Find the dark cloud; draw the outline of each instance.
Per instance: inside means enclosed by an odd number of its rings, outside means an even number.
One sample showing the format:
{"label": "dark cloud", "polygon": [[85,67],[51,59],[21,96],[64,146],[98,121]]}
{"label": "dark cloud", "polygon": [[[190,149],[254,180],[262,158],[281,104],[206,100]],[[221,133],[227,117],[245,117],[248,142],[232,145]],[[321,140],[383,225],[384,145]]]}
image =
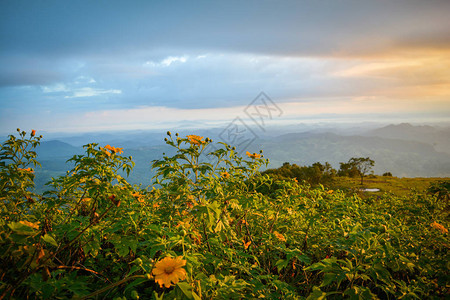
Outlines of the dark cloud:
{"label": "dark cloud", "polygon": [[193,3],[185,1],[172,1],[168,3],[160,1],[59,1],[3,1],[1,5],[0,42],[3,46],[1,52],[46,53],[50,55],[90,55],[94,54],[150,52],[161,48],[209,51],[231,51],[267,54],[323,55],[369,53],[413,39],[418,47],[430,43],[429,36],[436,36],[432,41],[449,46],[450,26],[450,1],[417,1],[413,0],[385,1],[266,1],[197,1]]}

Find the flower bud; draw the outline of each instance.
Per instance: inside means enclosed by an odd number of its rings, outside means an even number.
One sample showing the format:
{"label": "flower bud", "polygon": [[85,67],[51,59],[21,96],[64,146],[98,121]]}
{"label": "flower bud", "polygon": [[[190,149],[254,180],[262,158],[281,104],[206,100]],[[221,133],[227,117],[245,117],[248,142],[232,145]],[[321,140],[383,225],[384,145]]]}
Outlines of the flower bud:
{"label": "flower bud", "polygon": [[36,133],[36,130],[33,129],[31,133],[31,137],[34,137]]}
{"label": "flower bud", "polygon": [[164,138],[164,141],[167,142],[169,140],[166,138]]}
{"label": "flower bud", "polygon": [[167,131],[167,135],[170,136],[171,136],[171,132],[169,131]]}
{"label": "flower bud", "polygon": [[17,131],[20,132],[20,128],[17,128]]}

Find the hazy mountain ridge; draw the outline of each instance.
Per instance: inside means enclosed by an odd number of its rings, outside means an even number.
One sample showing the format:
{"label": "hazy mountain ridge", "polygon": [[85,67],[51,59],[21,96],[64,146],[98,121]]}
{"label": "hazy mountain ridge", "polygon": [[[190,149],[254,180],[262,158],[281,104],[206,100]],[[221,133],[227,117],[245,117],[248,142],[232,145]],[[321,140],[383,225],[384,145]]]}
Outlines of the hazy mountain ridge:
{"label": "hazy mountain ridge", "polygon": [[335,168],[339,169],[339,162],[346,162],[352,157],[369,157],[375,160],[374,173],[379,174],[389,171],[395,176],[406,177],[445,177],[450,176],[450,154],[437,152],[432,145],[421,142],[376,137],[360,136],[343,136],[332,133],[324,133],[295,138],[291,134],[280,137],[271,141],[265,141],[259,144],[271,162],[270,167],[279,167],[285,162],[295,163],[299,165],[309,165],[318,161],[331,163]]}
{"label": "hazy mountain ridge", "polygon": [[[281,127],[259,137],[246,149],[241,149],[241,155],[247,151],[256,152],[263,148],[265,157],[270,159],[269,168],[277,168],[285,162],[301,165],[310,165],[316,162],[330,162],[334,168],[339,169],[339,162],[346,162],[352,157],[369,157],[375,161],[374,172],[378,174],[389,172],[398,177],[450,177],[450,144],[450,131],[450,127],[417,126],[406,124],[400,124],[381,127],[357,134],[354,128],[347,132],[342,129],[331,128],[328,132],[323,128],[316,130],[309,128],[300,132],[290,132],[289,127]],[[171,148],[163,143],[165,132],[142,132],[119,132],[115,134],[93,134],[79,135],[74,137],[66,136],[62,138],[48,141],[42,140],[41,145],[37,149],[37,158],[43,166],[36,170],[36,177],[37,185],[41,187],[53,177],[62,175],[73,166],[65,162],[74,155],[85,153],[81,145],[89,143],[89,138],[103,146],[107,144],[124,148],[124,155],[132,156],[135,166],[129,178],[129,183],[149,185],[154,172],[150,169],[153,160],[162,158],[164,151],[168,156],[174,152]],[[180,130],[180,137],[193,132],[206,137],[211,137],[218,143],[223,129],[215,128],[213,129],[192,131]]]}
{"label": "hazy mountain ridge", "polygon": [[415,126],[408,123],[401,123],[403,124],[393,125],[393,124],[367,132],[366,136],[377,136],[381,137],[394,139],[418,141],[426,143],[431,145],[439,152],[445,152],[450,154],[450,127],[439,128],[427,125]]}

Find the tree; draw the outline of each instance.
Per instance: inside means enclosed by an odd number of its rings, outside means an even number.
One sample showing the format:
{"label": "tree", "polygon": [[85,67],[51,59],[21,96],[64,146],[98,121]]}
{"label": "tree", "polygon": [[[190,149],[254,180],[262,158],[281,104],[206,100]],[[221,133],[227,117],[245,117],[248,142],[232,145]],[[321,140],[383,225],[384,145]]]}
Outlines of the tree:
{"label": "tree", "polygon": [[364,157],[356,158],[352,157],[348,162],[348,164],[356,168],[358,171],[361,178],[361,186],[363,183],[363,179],[366,173],[367,173],[371,170],[374,165],[375,161],[369,158],[370,157],[362,158]]}
{"label": "tree", "polygon": [[340,168],[338,172],[338,176],[341,176],[356,177],[360,175],[358,170],[355,165],[350,163],[346,163],[340,162]]}

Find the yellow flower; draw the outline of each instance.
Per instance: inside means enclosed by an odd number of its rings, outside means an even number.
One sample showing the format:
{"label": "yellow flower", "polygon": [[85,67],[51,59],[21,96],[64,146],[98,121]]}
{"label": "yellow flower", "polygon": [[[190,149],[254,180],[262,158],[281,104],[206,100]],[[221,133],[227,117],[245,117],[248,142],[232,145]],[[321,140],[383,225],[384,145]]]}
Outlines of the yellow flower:
{"label": "yellow flower", "polygon": [[189,141],[191,144],[199,146],[200,145],[205,143],[206,142],[202,140],[203,138],[203,137],[195,135],[187,135],[187,137]]}
{"label": "yellow flower", "polygon": [[247,242],[243,241],[244,247],[246,249],[248,249],[249,245],[250,247],[251,241],[249,241]]}
{"label": "yellow flower", "polygon": [[179,280],[184,280],[186,277],[186,271],[182,267],[186,265],[186,260],[184,260],[180,257],[174,258],[166,257],[156,263],[152,271],[152,274],[155,275],[155,281],[159,284],[161,288],[164,286],[168,289],[172,283],[175,285],[177,284]]}
{"label": "yellow flower", "polygon": [[30,168],[22,169],[24,168],[18,168],[19,171],[27,172],[34,173],[34,171]]}
{"label": "yellow flower", "polygon": [[31,228],[38,229],[39,229],[39,222],[35,223],[32,223],[28,221],[24,220],[23,221],[19,221],[19,223],[20,223],[27,226]]}
{"label": "yellow flower", "polygon": [[259,154],[253,153],[253,154],[247,151],[246,154],[247,156],[253,159],[257,159],[261,158],[261,155]]}
{"label": "yellow flower", "polygon": [[144,196],[138,192],[136,192],[131,195],[136,198],[137,201],[142,203],[143,202],[145,201],[142,199]]}
{"label": "yellow flower", "polygon": [[110,146],[111,145],[107,145],[104,147],[113,153],[119,153],[119,154],[123,153],[123,148],[118,148]]}
{"label": "yellow flower", "polygon": [[221,174],[221,178],[222,177],[226,179],[228,179],[231,175],[227,172],[222,172]]}
{"label": "yellow flower", "polygon": [[439,230],[443,233],[448,233],[448,229],[447,229],[442,225],[438,223],[435,220],[430,226],[438,230]]}
{"label": "yellow flower", "polygon": [[273,232],[273,233],[276,237],[278,239],[281,241],[286,242],[286,240],[284,236],[276,231]]}

